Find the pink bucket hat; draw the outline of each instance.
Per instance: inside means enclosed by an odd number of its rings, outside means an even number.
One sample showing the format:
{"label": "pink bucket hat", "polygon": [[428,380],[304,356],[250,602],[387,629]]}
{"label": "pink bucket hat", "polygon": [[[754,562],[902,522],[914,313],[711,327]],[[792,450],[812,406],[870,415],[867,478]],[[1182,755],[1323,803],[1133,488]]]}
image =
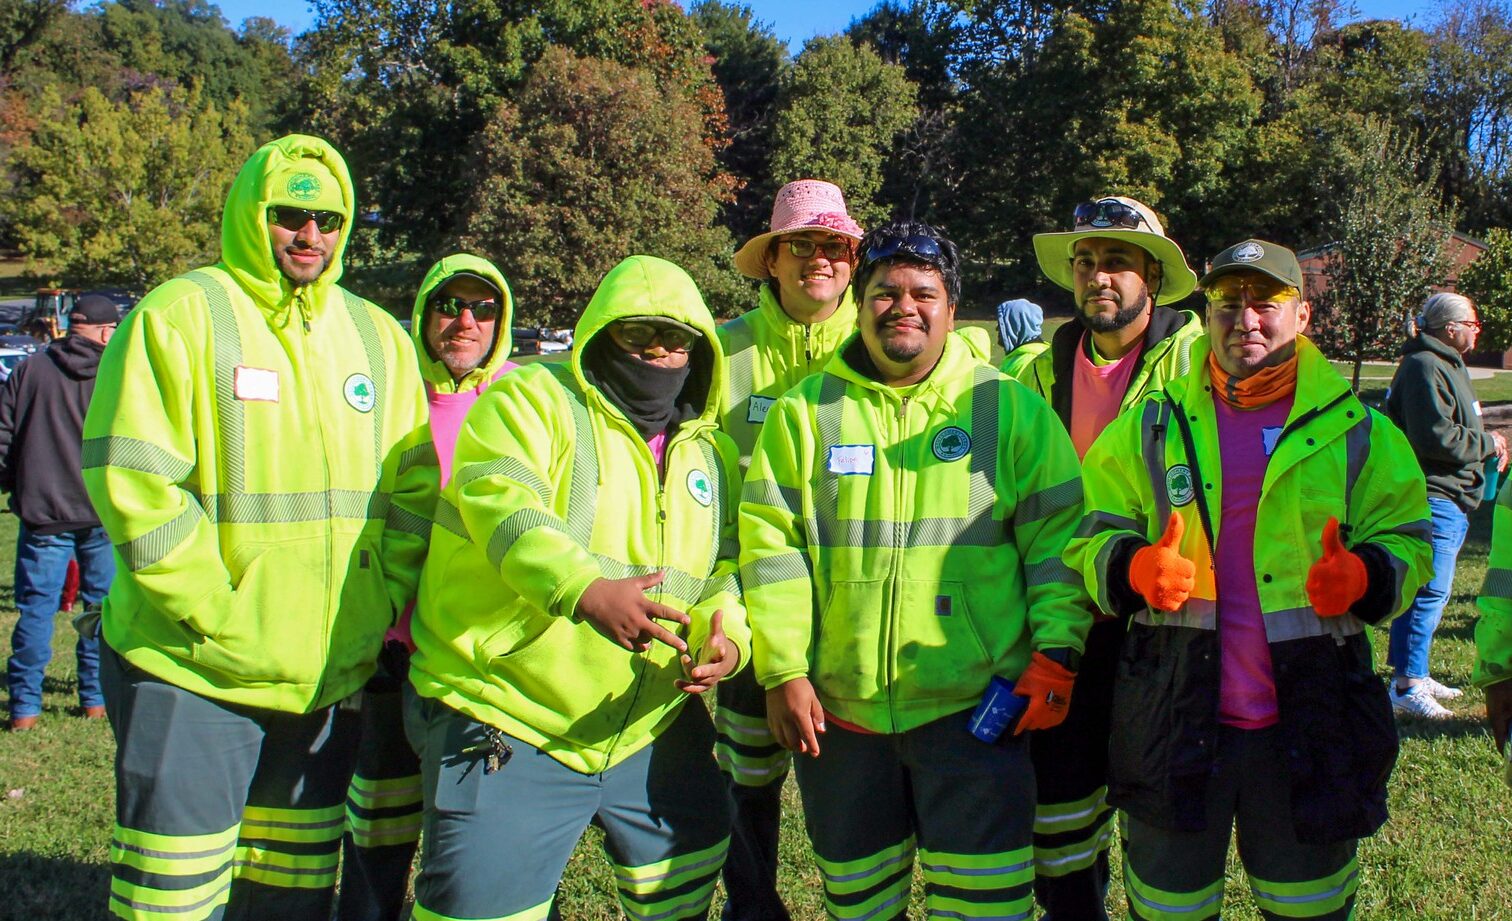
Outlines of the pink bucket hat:
{"label": "pink bucket hat", "polygon": [[751,278],[764,279],[769,277],[764,258],[769,241],[775,236],[806,230],[824,230],[859,241],[864,233],[856,221],[849,216],[841,189],[833,183],[819,180],[806,179],[788,183],[779,190],[774,201],[769,231],[749,239],[735,254],[734,264],[741,273]]}

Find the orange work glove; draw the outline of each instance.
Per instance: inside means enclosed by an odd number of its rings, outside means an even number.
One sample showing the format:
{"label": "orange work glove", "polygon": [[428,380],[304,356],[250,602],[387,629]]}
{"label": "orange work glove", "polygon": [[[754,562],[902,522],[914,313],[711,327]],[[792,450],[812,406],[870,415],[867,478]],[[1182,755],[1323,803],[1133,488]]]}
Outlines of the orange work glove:
{"label": "orange work glove", "polygon": [[1172,512],[1164,532],[1156,543],[1136,551],[1130,561],[1128,575],[1130,585],[1156,610],[1171,612],[1178,610],[1187,600],[1194,587],[1195,564],[1182,556],[1177,549],[1184,534],[1184,522],[1178,513]]}
{"label": "orange work glove", "polygon": [[1028,666],[1014,685],[1014,694],[1027,698],[1027,704],[1017,723],[1014,736],[1028,730],[1048,729],[1060,724],[1067,716],[1075,678],[1074,672],[1040,652],[1034,652]]}
{"label": "orange work glove", "polygon": [[1322,537],[1323,555],[1310,568],[1306,583],[1306,588],[1310,602],[1320,617],[1334,617],[1346,613],[1354,603],[1364,596],[1368,586],[1368,571],[1360,557],[1345,548],[1339,536],[1339,520],[1331,516],[1325,525]]}

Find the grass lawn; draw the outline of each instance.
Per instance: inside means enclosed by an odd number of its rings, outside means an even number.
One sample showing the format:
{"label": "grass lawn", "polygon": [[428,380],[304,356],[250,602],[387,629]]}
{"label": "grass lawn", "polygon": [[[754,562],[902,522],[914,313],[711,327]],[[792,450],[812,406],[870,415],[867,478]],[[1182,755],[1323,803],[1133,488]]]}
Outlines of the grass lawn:
{"label": "grass lawn", "polygon": [[[1360,854],[1362,884],[1356,917],[1362,921],[1489,921],[1512,918],[1512,792],[1501,783],[1501,766],[1483,726],[1483,695],[1469,689],[1463,699],[1449,703],[1457,718],[1444,724],[1404,727],[1401,757],[1392,780],[1392,821],[1376,836],[1363,843]],[[107,854],[113,814],[112,736],[105,722],[84,721],[70,714],[76,702],[71,626],[60,614],[46,683],[43,721],[28,734],[0,734],[0,919],[103,920],[108,881]],[[1472,661],[1473,602],[1485,573],[1489,534],[1488,509],[1476,515],[1460,564],[1453,597],[1434,646],[1435,675],[1449,684],[1465,685]],[[562,916],[569,921],[619,918],[612,880],[598,849],[599,833],[590,831],[566,872],[561,887]],[[781,849],[780,887],[797,920],[823,919],[818,879],[809,855],[791,779]],[[10,631],[15,619],[12,590],[15,518],[0,514],[0,654],[8,656]],[[1224,917],[1234,921],[1258,919],[1232,854]],[[1122,893],[1115,881],[1113,917],[1123,919]],[[918,877],[911,917],[923,918]],[[509,872],[509,854],[499,854],[500,872]],[[1384,633],[1376,633],[1378,660],[1384,653]]]}

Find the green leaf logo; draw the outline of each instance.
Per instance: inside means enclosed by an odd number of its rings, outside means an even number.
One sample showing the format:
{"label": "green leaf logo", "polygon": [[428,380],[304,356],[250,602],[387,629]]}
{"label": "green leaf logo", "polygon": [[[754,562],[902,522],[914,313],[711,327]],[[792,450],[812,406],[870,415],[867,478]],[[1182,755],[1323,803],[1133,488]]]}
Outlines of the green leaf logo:
{"label": "green leaf logo", "polygon": [[346,400],[352,408],[364,413],[370,412],[376,404],[376,394],[372,380],[365,374],[358,373],[350,376],[346,379],[344,386],[344,395]]}
{"label": "green leaf logo", "polygon": [[286,191],[289,196],[298,201],[310,202],[319,198],[323,190],[322,184],[316,176],[307,172],[302,172],[296,174],[289,179],[286,185]]}

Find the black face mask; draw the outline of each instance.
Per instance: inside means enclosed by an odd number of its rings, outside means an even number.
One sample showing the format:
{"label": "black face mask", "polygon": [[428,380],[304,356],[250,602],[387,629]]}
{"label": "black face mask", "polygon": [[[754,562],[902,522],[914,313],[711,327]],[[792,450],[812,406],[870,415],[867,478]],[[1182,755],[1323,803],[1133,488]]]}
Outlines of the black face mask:
{"label": "black face mask", "polygon": [[585,378],[625,415],[643,438],[650,439],[664,430],[670,435],[681,422],[698,415],[701,408],[695,408],[683,392],[698,357],[697,345],[687,364],[677,369],[663,368],[648,364],[618,347],[605,330],[594,337],[584,353],[582,367]]}

